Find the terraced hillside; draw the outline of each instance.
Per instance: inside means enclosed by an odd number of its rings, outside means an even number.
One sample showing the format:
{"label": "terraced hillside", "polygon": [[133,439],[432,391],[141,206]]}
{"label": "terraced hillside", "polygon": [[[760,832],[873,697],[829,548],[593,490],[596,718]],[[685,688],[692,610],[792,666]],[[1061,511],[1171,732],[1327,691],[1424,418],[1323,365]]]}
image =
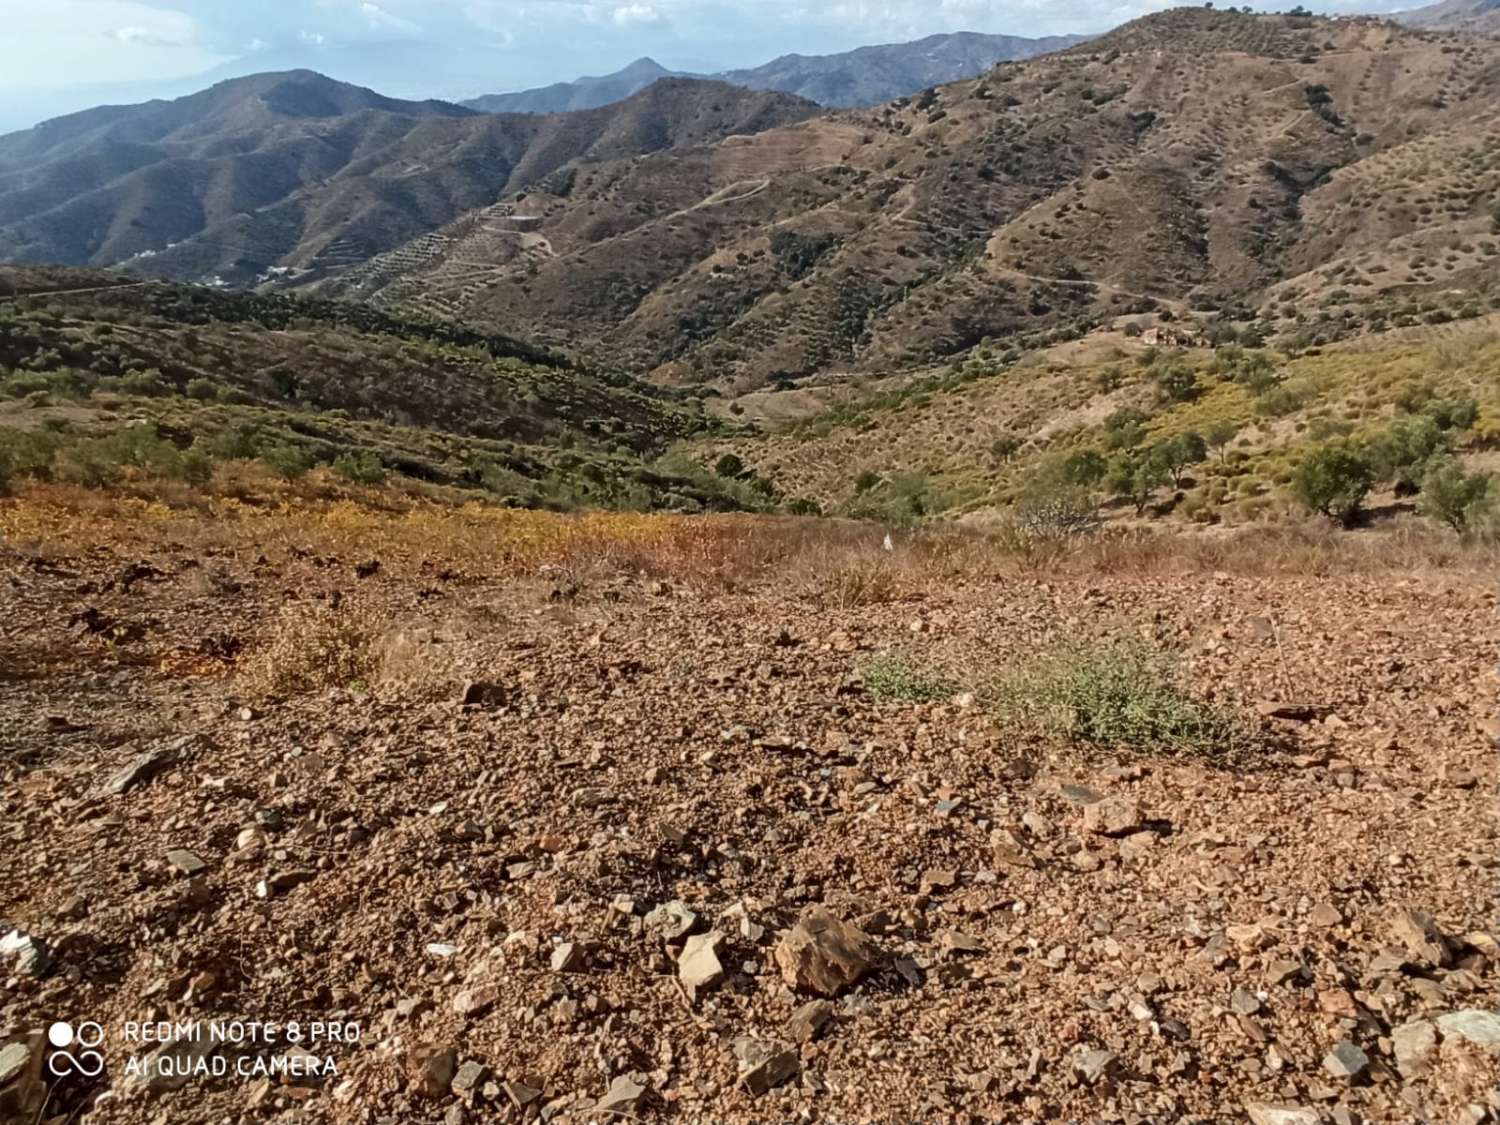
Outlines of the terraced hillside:
{"label": "terraced hillside", "polygon": [[1326,303],[1350,310],[1345,335],[1371,307],[1454,290],[1481,291],[1500,277],[1500,41],[1415,31],[1372,19],[1336,20],[1183,9],[1140,20],[1096,41],[867,112],[841,113],[745,137],[581,169],[561,190],[531,192],[523,202],[536,238],[495,243],[498,227],[485,221],[450,230],[402,275],[363,279],[358,292],[400,304],[421,293],[429,304],[475,320],[517,325],[532,337],[605,355],[665,382],[708,382],[737,391],[831,370],[881,371],[919,366],[1013,334],[1069,337],[1116,316],[1150,310],[1222,309],[1238,328],[1296,331],[1296,315]]}
{"label": "terraced hillside", "polygon": [[273,276],[313,278],[351,267],[530,184],[589,162],[617,160],[682,144],[698,144],[804,119],[816,108],[795,98],[691,81],[669,82],[608,108],[570,115],[486,115],[442,102],[404,103],[305,70],[232,80],[178,101],[91,110],[0,138],[0,260],[126,267],[155,277],[247,284]]}

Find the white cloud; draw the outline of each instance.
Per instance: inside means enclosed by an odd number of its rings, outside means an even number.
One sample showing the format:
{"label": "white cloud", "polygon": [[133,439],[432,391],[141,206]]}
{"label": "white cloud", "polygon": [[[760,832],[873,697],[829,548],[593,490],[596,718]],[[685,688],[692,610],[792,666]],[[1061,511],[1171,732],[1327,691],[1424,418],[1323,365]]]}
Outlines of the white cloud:
{"label": "white cloud", "polygon": [[421,27],[413,21],[392,14],[377,4],[367,0],[359,5],[359,11],[371,29],[386,32],[395,32],[407,35],[415,35],[421,33]]}
{"label": "white cloud", "polygon": [[664,22],[664,16],[651,4],[633,3],[616,7],[610,16],[614,24],[621,27],[657,24]]}

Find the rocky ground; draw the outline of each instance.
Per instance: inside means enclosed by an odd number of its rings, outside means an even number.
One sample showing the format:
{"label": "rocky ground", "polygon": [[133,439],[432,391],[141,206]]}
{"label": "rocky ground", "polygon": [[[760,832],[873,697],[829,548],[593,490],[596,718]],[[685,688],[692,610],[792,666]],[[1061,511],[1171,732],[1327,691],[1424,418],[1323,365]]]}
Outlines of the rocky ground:
{"label": "rocky ground", "polygon": [[[556,587],[281,550],[220,554],[144,545],[70,552],[0,547],[0,1082],[0,1120],[118,1121],[873,1120],[1495,1122],[1500,1051],[1494,800],[1494,591],[1464,573],[1325,574],[1315,578],[1139,573],[926,583],[894,601],[843,608],[765,580],[729,592],[621,575]],[[987,686],[1051,639],[1126,631],[1174,653],[1193,692],[1244,713],[1258,742],[1221,760],[1088,750],[1026,732],[988,703]],[[333,689],[262,696],[331,615],[379,643],[379,672]],[[860,681],[870,657],[894,646],[964,689],[942,703],[881,700]],[[101,1025],[103,1074],[51,1079],[45,1031],[56,1020]],[[261,1042],[213,1042],[210,1020],[275,1023]],[[130,1024],[197,1021],[161,1045]]]}

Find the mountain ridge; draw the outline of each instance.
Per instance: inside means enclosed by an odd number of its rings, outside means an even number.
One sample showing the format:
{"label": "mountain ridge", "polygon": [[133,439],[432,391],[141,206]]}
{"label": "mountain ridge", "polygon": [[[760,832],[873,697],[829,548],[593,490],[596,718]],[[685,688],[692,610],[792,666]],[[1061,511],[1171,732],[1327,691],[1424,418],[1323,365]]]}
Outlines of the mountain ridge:
{"label": "mountain ridge", "polygon": [[797,98],[675,78],[608,107],[567,115],[493,115],[441,102],[404,102],[302,70],[230,80],[183,99],[87,111],[0,138],[0,260],[129,267],[154,275],[249,284],[273,269],[319,270],[361,261],[580,161],[605,161],[805,119],[817,108]]}
{"label": "mountain ridge", "polygon": [[1408,30],[1386,20],[1180,9],[1135,21],[1100,39],[872,110],[833,113],[791,126],[583,171],[565,195],[532,194],[531,251],[487,259],[486,230],[463,231],[438,255],[357,295],[399,305],[410,300],[458,318],[507,325],[548,344],[589,349],[664,382],[711,383],[733,393],[828,371],[900,370],[966,353],[988,339],[1086,331],[1119,315],[1200,305],[1279,326],[1308,294],[1356,308],[1500,279],[1490,204],[1500,183],[1500,45],[1491,39]]}
{"label": "mountain ridge", "polygon": [[1080,36],[1025,37],[967,32],[935,34],[910,42],[870,45],[830,55],[786,54],[757,67],[702,74],[671,71],[649,58],[640,58],[611,75],[586,77],[519,92],[487,95],[460,102],[465,107],[486,112],[556,112],[598,107],[631,94],[664,77],[693,77],[757,89],[790,93],[833,109],[876,104],[918,92],[927,87],[974,76],[998,62],[1026,58],[1075,45],[1088,37]]}

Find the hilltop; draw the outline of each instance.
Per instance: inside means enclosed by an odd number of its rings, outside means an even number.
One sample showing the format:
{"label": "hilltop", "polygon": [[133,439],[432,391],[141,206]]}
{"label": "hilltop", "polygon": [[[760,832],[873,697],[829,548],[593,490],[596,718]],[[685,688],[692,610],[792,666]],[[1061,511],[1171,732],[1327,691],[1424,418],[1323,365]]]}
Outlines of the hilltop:
{"label": "hilltop", "polygon": [[786,96],[692,81],[668,83],[606,108],[568,116],[487,115],[443,102],[402,102],[304,70],[231,80],[180,100],[86,111],[0,138],[0,260],[125,267],[157,277],[248,285],[273,275],[312,278],[343,269],[549,176],[566,177],[581,164],[627,158],[680,144],[695,145],[805,119],[816,107]]}
{"label": "hilltop", "polygon": [[1068,51],[1018,63],[874,110],[837,113],[782,128],[580,170],[563,191],[532,190],[525,201],[531,239],[509,256],[495,253],[489,223],[445,230],[402,268],[353,281],[352,293],[467,319],[510,324],[532,337],[605,355],[657,380],[741,390],[835,370],[875,372],[920,366],[1008,336],[1023,344],[1081,334],[1126,314],[1207,311],[1266,335],[1293,330],[1297,315],[1326,304],[1356,332],[1372,307],[1484,288],[1500,272],[1500,218],[1493,214],[1500,162],[1500,40],[1408,30],[1389,22],[1184,9],[1146,18]]}
{"label": "hilltop", "polygon": [[1441,0],[1438,3],[1397,13],[1395,18],[1409,25],[1435,30],[1493,33],[1500,32],[1500,3],[1495,0]]}
{"label": "hilltop", "polygon": [[639,59],[616,73],[514,93],[487,95],[463,102],[463,106],[487,112],[555,112],[594,108],[624,98],[664,77],[695,77],[720,81],[748,88],[789,93],[832,108],[874,105],[918,92],[928,87],[975,76],[1002,61],[1027,58],[1068,47],[1086,38],[1078,35],[1035,38],[965,32],[930,36],[911,42],[869,46],[831,55],[811,56],[789,53],[761,66],[696,76],[666,69],[650,58]]}

